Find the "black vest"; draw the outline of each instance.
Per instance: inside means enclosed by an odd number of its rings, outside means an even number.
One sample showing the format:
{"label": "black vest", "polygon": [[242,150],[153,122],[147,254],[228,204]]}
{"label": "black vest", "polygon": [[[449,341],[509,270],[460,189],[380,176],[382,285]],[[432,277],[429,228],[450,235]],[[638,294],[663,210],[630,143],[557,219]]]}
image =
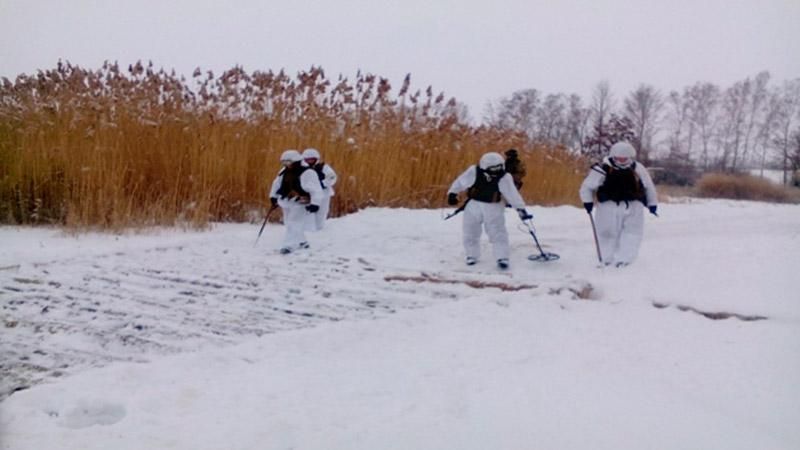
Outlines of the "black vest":
{"label": "black vest", "polygon": [[640,179],[635,170],[636,166],[635,161],[628,168],[622,168],[609,164],[602,164],[601,168],[606,174],[604,182],[597,190],[598,202],[613,201],[617,203],[633,201],[640,201],[646,204],[646,199],[644,187]]}
{"label": "black vest", "polygon": [[295,162],[290,166],[286,168],[285,167],[281,173],[282,177],[281,185],[277,192],[281,198],[286,198],[291,200],[298,199],[301,201],[310,199],[310,194],[302,188],[300,178],[304,171],[308,169],[308,167],[299,162]]}
{"label": "black vest", "polygon": [[319,179],[321,187],[325,190],[324,178],[325,180],[326,176],[323,170],[325,164],[324,162],[320,162],[311,167],[315,170],[315,171]]}
{"label": "black vest", "polygon": [[483,202],[492,203],[496,203],[501,201],[501,195],[499,189],[499,180],[506,174],[503,172],[498,176],[493,176],[478,166],[476,166],[476,179],[474,184],[467,190],[468,198]]}

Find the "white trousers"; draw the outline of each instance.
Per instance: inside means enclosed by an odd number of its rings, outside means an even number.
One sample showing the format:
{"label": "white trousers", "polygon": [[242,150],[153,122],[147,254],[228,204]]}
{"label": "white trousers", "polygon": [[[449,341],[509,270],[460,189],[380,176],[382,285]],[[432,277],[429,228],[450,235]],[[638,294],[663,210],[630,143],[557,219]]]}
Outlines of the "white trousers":
{"label": "white trousers", "polygon": [[293,249],[297,247],[302,242],[306,241],[305,231],[308,226],[309,218],[309,212],[305,210],[305,205],[293,202],[282,202],[281,206],[283,211],[283,219],[286,231],[283,243],[283,247]]}
{"label": "white trousers", "polygon": [[508,234],[505,225],[505,202],[487,203],[474,200],[470,200],[464,209],[463,226],[463,243],[467,257],[480,258],[480,240],[483,226],[492,246],[495,259],[509,258],[510,251]]}
{"label": "white trousers", "polygon": [[609,264],[633,262],[636,258],[643,235],[644,217],[644,205],[638,201],[622,202],[618,204],[612,201],[606,201],[597,205],[595,218],[599,245],[603,262]]}
{"label": "white trousers", "polygon": [[326,189],[323,193],[319,206],[319,209],[316,213],[312,214],[313,218],[312,220],[309,220],[308,231],[318,231],[324,228],[325,223],[327,219],[330,209],[330,205],[331,197]]}

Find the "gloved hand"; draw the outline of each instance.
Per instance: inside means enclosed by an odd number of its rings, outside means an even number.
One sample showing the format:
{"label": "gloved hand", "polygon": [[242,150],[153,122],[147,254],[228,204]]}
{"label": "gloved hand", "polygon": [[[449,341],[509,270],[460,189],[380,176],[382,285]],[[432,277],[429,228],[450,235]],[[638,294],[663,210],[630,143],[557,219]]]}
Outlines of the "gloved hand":
{"label": "gloved hand", "polygon": [[593,202],[586,202],[582,204],[587,212],[587,213],[591,214],[591,213],[593,209]]}
{"label": "gloved hand", "polygon": [[647,207],[652,215],[658,216],[657,211],[657,205],[651,205]]}
{"label": "gloved hand", "polygon": [[278,199],[274,197],[270,197],[271,206],[273,207],[277,207],[278,203]]}
{"label": "gloved hand", "polygon": [[447,201],[448,205],[453,206],[458,204],[458,197],[456,193],[449,193],[448,196]]}
{"label": "gloved hand", "polygon": [[529,213],[526,209],[522,208],[518,208],[517,211],[521,220],[528,220],[533,218],[533,215]]}
{"label": "gloved hand", "polygon": [[315,213],[319,210],[319,206],[314,204],[308,204],[305,209],[309,212],[314,213]]}

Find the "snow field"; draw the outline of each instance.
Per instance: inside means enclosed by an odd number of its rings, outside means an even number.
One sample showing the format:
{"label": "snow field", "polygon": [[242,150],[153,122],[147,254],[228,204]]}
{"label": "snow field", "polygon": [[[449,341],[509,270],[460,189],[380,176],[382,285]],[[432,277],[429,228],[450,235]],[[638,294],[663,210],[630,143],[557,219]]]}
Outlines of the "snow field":
{"label": "snow field", "polygon": [[[800,297],[794,281],[800,248],[800,207],[743,202],[690,201],[661,205],[661,218],[648,217],[639,261],[626,269],[597,269],[591,233],[584,211],[572,207],[532,208],[540,242],[563,258],[553,263],[531,263],[525,257],[535,251],[530,236],[517,231],[512,211],[507,218],[513,247],[511,271],[497,271],[487,243],[478,266],[463,266],[458,218],[442,223],[439,211],[372,209],[329,222],[329,229],[309,236],[312,249],[285,257],[275,254],[283,229],[269,225],[257,248],[253,247],[257,226],[221,225],[208,233],[165,232],[160,235],[63,237],[41,230],[0,229],[0,239],[11,244],[0,256],[0,275],[4,321],[18,324],[3,328],[3,368],[31,386],[0,402],[0,449],[176,448],[180,449],[267,448],[340,449],[630,448],[787,449],[800,447],[800,386]],[[511,291],[469,287],[464,281],[513,287],[534,286]],[[712,320],[696,311],[765,318]],[[30,371],[21,362],[33,360],[47,371]],[[52,374],[66,360],[61,377]],[[37,253],[24,249],[39,241]]]}

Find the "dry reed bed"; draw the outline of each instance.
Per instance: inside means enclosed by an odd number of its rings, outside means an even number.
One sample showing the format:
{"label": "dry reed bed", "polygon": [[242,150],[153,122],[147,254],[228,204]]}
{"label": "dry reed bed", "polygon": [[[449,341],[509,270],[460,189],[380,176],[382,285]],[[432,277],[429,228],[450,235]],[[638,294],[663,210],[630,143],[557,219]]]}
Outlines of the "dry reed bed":
{"label": "dry reed bed", "polygon": [[109,62],[97,71],[59,62],[55,69],[2,81],[0,88],[0,223],[34,224],[45,223],[112,229],[134,226],[181,223],[201,227],[209,221],[244,221],[265,206],[267,186],[277,172],[279,153],[288,148],[317,147],[341,176],[331,212],[336,216],[370,205],[404,207],[443,207],[446,189],[451,180],[486,151],[517,147],[529,167],[523,194],[529,203],[548,204],[573,203],[584,165],[563,149],[536,147],[525,136],[502,129],[469,125],[458,102],[430,89],[412,92],[408,76],[394,96],[386,79],[361,72],[352,80],[346,78],[328,79],[320,67],[299,73],[293,78],[282,72],[246,72],[237,67],[217,76],[197,70],[190,80],[138,63],[125,69]]}

